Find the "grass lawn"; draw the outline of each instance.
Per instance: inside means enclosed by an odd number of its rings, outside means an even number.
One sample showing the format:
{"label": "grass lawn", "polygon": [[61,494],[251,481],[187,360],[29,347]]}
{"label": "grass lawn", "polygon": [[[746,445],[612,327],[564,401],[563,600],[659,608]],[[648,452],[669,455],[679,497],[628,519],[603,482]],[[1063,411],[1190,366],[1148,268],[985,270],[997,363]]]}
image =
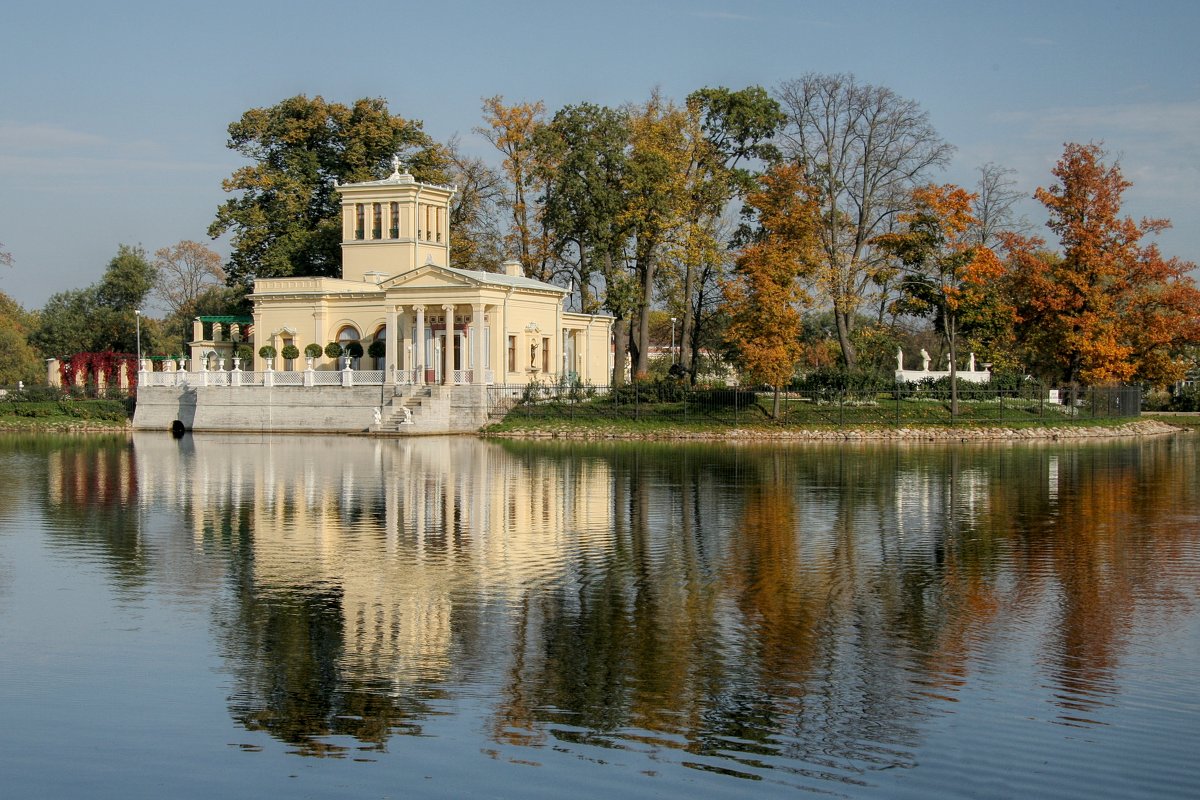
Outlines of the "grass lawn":
{"label": "grass lawn", "polygon": [[1035,400],[1020,399],[960,401],[958,414],[952,418],[948,402],[938,399],[906,398],[898,402],[893,398],[841,403],[792,398],[783,403],[779,421],[770,417],[771,399],[765,396],[744,407],[686,405],[682,402],[633,403],[615,404],[607,398],[595,398],[576,403],[548,401],[521,404],[513,408],[502,421],[487,427],[486,432],[503,433],[554,431],[606,432],[630,434],[679,433],[711,433],[731,429],[772,431],[804,429],[831,430],[843,429],[882,430],[913,427],[958,428],[1036,428],[1074,426],[1117,426],[1130,422],[1130,417],[1091,417],[1085,409],[1072,416],[1066,408]]}
{"label": "grass lawn", "polygon": [[125,402],[117,400],[81,399],[65,399],[67,400],[17,401],[0,401],[0,430],[11,431],[67,431],[84,429],[107,430],[119,430],[128,426],[131,413]]}

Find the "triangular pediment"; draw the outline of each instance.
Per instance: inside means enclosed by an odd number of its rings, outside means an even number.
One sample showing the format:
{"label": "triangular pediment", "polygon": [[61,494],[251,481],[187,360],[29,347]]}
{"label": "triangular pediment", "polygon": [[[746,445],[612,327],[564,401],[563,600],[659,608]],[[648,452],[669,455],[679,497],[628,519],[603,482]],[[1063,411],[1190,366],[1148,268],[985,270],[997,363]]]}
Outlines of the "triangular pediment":
{"label": "triangular pediment", "polygon": [[384,281],[380,286],[385,289],[406,288],[444,288],[448,287],[463,288],[471,288],[481,286],[481,282],[464,275],[457,271],[431,264],[426,264]]}

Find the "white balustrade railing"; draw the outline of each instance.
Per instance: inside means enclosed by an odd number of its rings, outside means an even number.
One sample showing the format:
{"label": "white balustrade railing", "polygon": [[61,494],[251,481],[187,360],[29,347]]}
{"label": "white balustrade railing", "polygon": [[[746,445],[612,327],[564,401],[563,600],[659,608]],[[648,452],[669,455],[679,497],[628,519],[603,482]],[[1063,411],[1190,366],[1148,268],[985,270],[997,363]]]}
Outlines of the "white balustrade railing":
{"label": "white balustrade railing", "polygon": [[[203,370],[195,372],[185,371],[141,372],[139,376],[140,385],[150,387],[196,386],[288,386],[378,386],[385,383],[387,372],[382,370],[316,370],[298,371]],[[394,369],[392,375],[394,384],[400,386],[420,385],[421,369]],[[451,380],[454,385],[469,385],[473,383],[475,371],[471,369],[451,371]],[[486,368],[483,373],[484,384],[494,384],[494,371]]]}

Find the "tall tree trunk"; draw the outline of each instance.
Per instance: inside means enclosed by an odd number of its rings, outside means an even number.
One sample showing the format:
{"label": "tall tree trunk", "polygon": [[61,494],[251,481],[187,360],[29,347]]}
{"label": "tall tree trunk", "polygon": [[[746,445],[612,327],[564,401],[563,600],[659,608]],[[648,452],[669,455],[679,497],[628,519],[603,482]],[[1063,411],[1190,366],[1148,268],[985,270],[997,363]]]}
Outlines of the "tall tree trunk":
{"label": "tall tree trunk", "polygon": [[838,307],[835,302],[834,315],[838,339],[847,372],[853,371],[856,367],[856,355],[854,347],[850,339],[851,327],[849,315]]}
{"label": "tall tree trunk", "polygon": [[679,356],[678,363],[686,367],[689,385],[695,385],[695,359],[693,355],[693,341],[692,332],[695,326],[695,320],[692,299],[692,295],[695,290],[695,269],[690,260],[686,268],[683,293],[684,305],[682,324],[679,335]]}
{"label": "tall tree trunk", "polygon": [[649,371],[650,339],[650,317],[653,298],[655,270],[656,266],[653,256],[653,247],[646,247],[646,251],[639,260],[638,270],[641,276],[642,292],[637,322],[637,360],[635,375],[640,376],[646,375]]}
{"label": "tall tree trunk", "polygon": [[614,344],[614,350],[613,371],[611,385],[614,390],[625,385],[625,366],[629,351],[628,332],[628,320],[618,317],[614,322],[613,330]]}
{"label": "tall tree trunk", "polygon": [[951,312],[946,314],[946,332],[950,362],[949,371],[952,418],[958,418],[957,366],[956,334],[955,317]]}

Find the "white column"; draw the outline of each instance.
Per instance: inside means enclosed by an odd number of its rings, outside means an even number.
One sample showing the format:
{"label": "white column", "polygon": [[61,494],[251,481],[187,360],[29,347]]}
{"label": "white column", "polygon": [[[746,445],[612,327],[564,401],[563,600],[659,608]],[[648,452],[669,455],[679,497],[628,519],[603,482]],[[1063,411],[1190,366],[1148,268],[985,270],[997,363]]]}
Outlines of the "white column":
{"label": "white column", "polygon": [[413,350],[414,356],[413,368],[418,371],[415,382],[418,385],[424,385],[424,350],[425,332],[424,305],[415,305],[416,319],[416,329],[415,333],[416,339]]}
{"label": "white column", "polygon": [[444,330],[444,343],[442,351],[443,375],[442,385],[453,385],[454,348],[455,324],[455,306],[444,304],[443,308],[445,321]]}
{"label": "white column", "polygon": [[483,304],[473,304],[472,309],[472,318],[470,334],[471,348],[470,356],[472,372],[472,383],[477,385],[484,384],[484,360],[483,355],[485,327],[484,320],[484,312],[485,308]]}
{"label": "white column", "polygon": [[385,372],[384,383],[393,385],[395,381],[395,367],[399,365],[397,343],[397,310],[395,305],[388,305],[386,315],[386,333],[384,367]]}

